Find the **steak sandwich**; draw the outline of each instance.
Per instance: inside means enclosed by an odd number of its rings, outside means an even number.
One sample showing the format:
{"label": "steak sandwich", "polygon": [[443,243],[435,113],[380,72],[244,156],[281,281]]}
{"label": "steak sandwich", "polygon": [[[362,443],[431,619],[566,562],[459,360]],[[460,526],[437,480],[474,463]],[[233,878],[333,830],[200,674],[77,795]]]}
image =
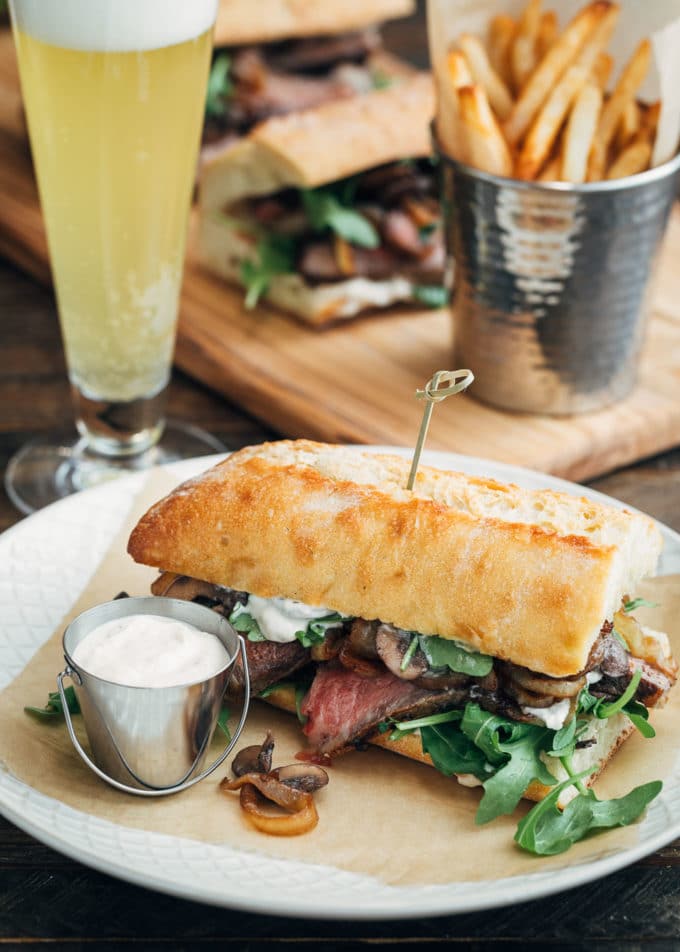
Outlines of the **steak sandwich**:
{"label": "steak sandwich", "polygon": [[368,91],[389,82],[394,74],[404,71],[404,64],[383,50],[380,29],[382,21],[411,14],[415,8],[412,0],[296,0],[222,0],[215,27],[215,54],[208,92],[204,143],[223,145],[248,131],[255,124],[266,119]]}
{"label": "steak sandwich", "polygon": [[235,144],[203,163],[199,185],[199,221],[194,252],[200,263],[219,276],[246,286],[246,306],[252,306],[262,297],[314,326],[350,317],[362,311],[414,300],[434,306],[444,303],[444,252],[436,181],[430,158],[429,122],[433,111],[433,89],[430,75],[419,74],[385,89],[263,122]]}
{"label": "steak sandwich", "polygon": [[557,790],[562,806],[592,779],[636,726],[649,737],[648,709],[663,704],[677,674],[666,635],[640,625],[633,617],[637,581],[655,570],[662,539],[654,522],[645,516],[554,491],[531,491],[468,475],[420,467],[413,492],[406,490],[409,460],[307,441],[284,441],[243,449],[158,502],[135,527],[127,547],[134,560],[162,569],[153,593],[199,601],[226,615],[246,636],[253,692],[298,713],[311,755],[324,760],[373,743],[430,764],[470,785],[484,785],[480,822],[512,810],[522,796],[535,800]]}

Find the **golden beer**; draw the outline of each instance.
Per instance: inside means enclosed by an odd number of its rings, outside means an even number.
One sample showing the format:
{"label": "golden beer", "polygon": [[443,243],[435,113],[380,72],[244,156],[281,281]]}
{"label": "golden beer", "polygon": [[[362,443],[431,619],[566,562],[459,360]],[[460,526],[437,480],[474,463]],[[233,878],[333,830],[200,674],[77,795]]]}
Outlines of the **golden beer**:
{"label": "golden beer", "polygon": [[[89,399],[124,402],[150,397],[162,390],[169,378],[185,245],[187,215],[195,173],[211,47],[212,14],[192,22],[202,30],[194,35],[190,24],[182,41],[163,42],[163,23],[177,5],[139,0],[136,6],[116,0],[108,8],[127,7],[129,22],[123,40],[108,37],[86,49],[94,29],[77,29],[70,43],[67,22],[51,32],[32,28],[34,18],[22,15],[22,0],[14,0],[15,36],[35,167],[46,226],[60,319],[71,381]],[[108,22],[101,0],[61,0],[49,12],[53,18],[60,12]],[[211,7],[201,0],[184,0],[184,10]],[[156,10],[156,22],[147,16],[150,5]]]}

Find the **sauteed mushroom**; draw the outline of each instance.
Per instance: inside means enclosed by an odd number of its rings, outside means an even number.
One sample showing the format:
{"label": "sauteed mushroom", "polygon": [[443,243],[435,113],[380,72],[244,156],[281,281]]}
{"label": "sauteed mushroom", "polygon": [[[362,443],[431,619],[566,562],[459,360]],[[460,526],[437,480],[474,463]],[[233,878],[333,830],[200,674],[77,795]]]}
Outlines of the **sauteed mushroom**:
{"label": "sauteed mushroom", "polygon": [[[240,805],[257,829],[275,835],[296,835],[312,829],[318,823],[318,816],[311,794],[328,783],[328,774],[320,766],[310,763],[297,763],[271,769],[274,738],[268,731],[262,745],[252,745],[241,750],[232,762],[233,781],[225,777],[220,784],[220,791],[240,791]],[[288,812],[283,813],[271,811],[272,804]]]}
{"label": "sauteed mushroom", "polygon": [[273,770],[272,775],[288,786],[302,791],[311,793],[328,784],[328,774],[321,766],[310,763],[295,763]]}
{"label": "sauteed mushroom", "polygon": [[253,745],[242,749],[237,755],[232,763],[232,771],[235,777],[240,777],[248,773],[268,773],[271,769],[274,740],[271,732],[267,732],[264,742],[260,745]]}

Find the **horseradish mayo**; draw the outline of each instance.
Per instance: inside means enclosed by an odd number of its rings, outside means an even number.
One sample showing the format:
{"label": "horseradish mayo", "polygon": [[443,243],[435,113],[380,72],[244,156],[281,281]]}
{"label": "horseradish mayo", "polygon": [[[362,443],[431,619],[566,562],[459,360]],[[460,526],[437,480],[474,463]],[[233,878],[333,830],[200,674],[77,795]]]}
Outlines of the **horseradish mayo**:
{"label": "horseradish mayo", "polygon": [[321,618],[330,614],[332,609],[321,607],[310,606],[296,600],[276,597],[268,599],[250,595],[244,610],[257,622],[260,629],[266,640],[281,643],[291,642],[295,640],[297,631],[305,631],[310,621]]}
{"label": "horseradish mayo", "polygon": [[160,688],[196,683],[213,677],[229,663],[230,656],[219,638],[183,622],[155,615],[137,614],[111,620],[96,627],[78,644],[73,653],[73,663],[87,672],[105,680],[133,687]]}

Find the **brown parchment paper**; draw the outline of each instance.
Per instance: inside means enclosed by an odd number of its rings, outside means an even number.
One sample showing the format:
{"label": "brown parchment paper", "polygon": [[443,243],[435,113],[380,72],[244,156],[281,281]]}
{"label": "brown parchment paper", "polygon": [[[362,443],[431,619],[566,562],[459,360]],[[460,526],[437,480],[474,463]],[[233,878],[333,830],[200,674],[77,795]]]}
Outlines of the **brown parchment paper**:
{"label": "brown parchment paper", "polygon": [[[72,748],[64,725],[44,725],[23,713],[24,704],[43,705],[63,664],[60,628],[0,696],[0,759],[18,779],[78,810],[118,824],[341,869],[370,876],[392,885],[430,884],[497,878],[567,866],[602,857],[639,841],[639,830],[635,827],[609,832],[577,845],[561,857],[541,859],[524,854],[512,844],[516,824],[527,807],[521,805],[515,813],[478,829],[473,822],[480,795],[479,790],[467,789],[427,767],[375,748],[341,757],[331,769],[329,786],[316,795],[320,822],[314,832],[294,838],[273,838],[251,829],[239,808],[237,795],[223,796],[216,787],[226,771],[223,767],[197,786],[177,795],[150,800],[119,793],[94,777]],[[676,689],[665,709],[652,715],[658,736],[646,741],[636,734],[623,746],[597,787],[603,796],[621,795],[640,782],[669,776],[678,755],[677,735],[680,724],[680,689]],[[126,589],[131,594],[146,594],[155,572],[133,564],[125,552],[128,533],[141,512],[172,487],[167,474],[155,474],[135,502],[128,519],[69,617]],[[276,741],[274,764],[290,763],[304,744],[295,718],[255,701],[239,746],[260,742],[267,727],[273,730]],[[645,622],[669,632],[680,655],[680,576],[668,577],[647,582],[639,593],[662,603],[660,608],[640,610]]]}
{"label": "brown parchment paper", "polygon": [[[622,68],[639,42],[648,36],[652,44],[653,61],[648,75],[640,91],[640,98],[650,102],[661,98],[662,108],[651,164],[657,166],[671,158],[677,150],[680,133],[680,58],[677,54],[680,43],[680,0],[617,0],[621,8],[621,13],[613,38],[606,48],[614,57],[614,69],[610,85],[617,80]],[[446,51],[463,32],[473,32],[484,38],[491,18],[501,12],[517,17],[526,5],[526,0],[428,0],[428,30],[430,54],[438,92],[437,129],[443,143],[453,155],[458,153],[455,108],[451,98],[446,66]],[[543,8],[556,10],[561,31],[580,8],[585,6],[589,0],[546,0]]]}

